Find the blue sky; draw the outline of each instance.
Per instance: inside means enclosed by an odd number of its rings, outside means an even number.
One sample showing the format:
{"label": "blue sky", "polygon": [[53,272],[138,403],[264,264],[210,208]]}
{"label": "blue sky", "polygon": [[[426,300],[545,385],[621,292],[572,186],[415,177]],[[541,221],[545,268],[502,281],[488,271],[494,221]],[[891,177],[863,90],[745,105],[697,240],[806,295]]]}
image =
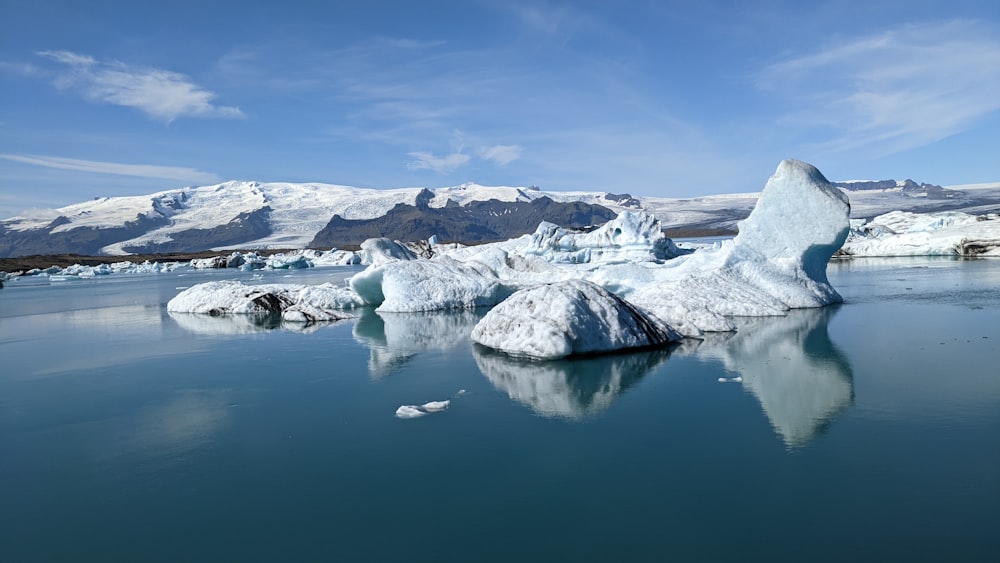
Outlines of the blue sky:
{"label": "blue sky", "polygon": [[989,1],[701,1],[540,2],[511,0],[391,2],[380,1],[188,2],[0,0],[0,218],[34,207],[55,207],[100,196],[131,195],[233,179],[335,183],[365,187],[451,186],[470,181],[488,185],[537,185],[547,190],[589,189],[671,197],[758,190],[782,158],[798,158],[816,164],[830,179],[907,178],[946,185],[1000,180],[1000,3]]}

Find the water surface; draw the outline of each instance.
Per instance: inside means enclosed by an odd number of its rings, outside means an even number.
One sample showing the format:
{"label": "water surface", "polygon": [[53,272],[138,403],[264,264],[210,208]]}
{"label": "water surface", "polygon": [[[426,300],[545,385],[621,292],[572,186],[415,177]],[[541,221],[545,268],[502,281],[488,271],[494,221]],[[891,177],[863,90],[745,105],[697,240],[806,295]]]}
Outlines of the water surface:
{"label": "water surface", "polygon": [[[124,275],[31,288],[11,282],[0,294],[0,561],[441,560],[467,561],[552,560],[993,560],[1000,544],[1000,260],[856,259],[831,263],[829,274],[846,304],[777,318],[741,320],[739,332],[681,344],[665,350],[545,363],[514,360],[473,345],[467,335],[481,313],[385,315],[310,327],[166,313],[165,303],[185,286],[234,273],[181,271],[155,275]],[[269,273],[257,281],[318,282],[351,274],[350,270],[320,269],[289,274]],[[408,421],[393,416],[398,405],[452,399],[448,410]]]}

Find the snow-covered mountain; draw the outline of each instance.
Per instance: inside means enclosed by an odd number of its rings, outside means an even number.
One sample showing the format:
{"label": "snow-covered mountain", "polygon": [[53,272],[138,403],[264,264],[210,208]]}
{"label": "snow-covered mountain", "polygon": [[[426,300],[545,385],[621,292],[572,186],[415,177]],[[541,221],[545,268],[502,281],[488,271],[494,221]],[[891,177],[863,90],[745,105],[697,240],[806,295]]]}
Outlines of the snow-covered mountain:
{"label": "snow-covered mountain", "polygon": [[[144,196],[101,198],[51,210],[35,210],[0,222],[0,257],[63,253],[119,255],[156,252],[189,252],[214,249],[252,249],[351,246],[378,235],[410,241],[436,235],[443,241],[481,242],[507,239],[533,231],[542,219],[566,226],[584,226],[606,222],[622,210],[643,208],[654,213],[667,229],[735,229],[735,223],[745,218],[755,205],[759,193],[717,195],[691,198],[634,197],[626,193],[570,191],[543,191],[534,187],[492,187],[470,184],[441,188],[365,189],[321,183],[263,183],[234,181],[209,186],[175,189]],[[849,182],[840,185],[851,199],[854,217],[868,218],[893,210],[932,211],[957,209],[978,214],[1000,209],[1000,183],[950,188],[890,180],[878,182]]]}

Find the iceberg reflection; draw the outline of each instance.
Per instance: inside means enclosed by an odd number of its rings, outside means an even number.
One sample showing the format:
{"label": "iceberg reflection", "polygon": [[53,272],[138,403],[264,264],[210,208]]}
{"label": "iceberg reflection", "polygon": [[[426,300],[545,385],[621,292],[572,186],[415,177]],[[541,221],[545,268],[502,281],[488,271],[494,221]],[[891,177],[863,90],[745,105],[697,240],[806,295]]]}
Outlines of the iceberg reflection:
{"label": "iceberg reflection", "polygon": [[831,306],[826,308],[791,310],[786,317],[733,318],[739,330],[735,333],[710,335],[688,353],[698,356],[721,360],[727,369],[740,374],[743,386],[757,398],[772,425],[788,447],[801,447],[825,427],[833,418],[852,404],[854,397],[853,374],[846,355],[828,338],[827,325],[839,307]]}
{"label": "iceberg reflection", "polygon": [[300,333],[312,333],[321,328],[347,321],[329,321],[305,323],[284,321],[280,314],[233,314],[216,316],[198,313],[189,313],[168,311],[168,315],[182,328],[193,333],[205,335],[235,335],[259,333],[277,329],[282,329]]}
{"label": "iceberg reflection", "polygon": [[507,393],[510,398],[527,406],[542,416],[580,419],[595,415],[607,409],[617,397],[646,374],[663,364],[671,354],[670,350],[662,349],[624,354],[616,354],[587,358],[578,358],[541,362],[516,358],[475,345],[472,351],[479,368],[495,387]]}
{"label": "iceberg reflection", "polygon": [[447,350],[469,342],[469,335],[484,313],[469,310],[408,313],[379,313],[367,308],[356,322],[353,331],[354,339],[370,348],[369,371],[372,378],[380,378],[397,370],[419,353],[430,350]]}

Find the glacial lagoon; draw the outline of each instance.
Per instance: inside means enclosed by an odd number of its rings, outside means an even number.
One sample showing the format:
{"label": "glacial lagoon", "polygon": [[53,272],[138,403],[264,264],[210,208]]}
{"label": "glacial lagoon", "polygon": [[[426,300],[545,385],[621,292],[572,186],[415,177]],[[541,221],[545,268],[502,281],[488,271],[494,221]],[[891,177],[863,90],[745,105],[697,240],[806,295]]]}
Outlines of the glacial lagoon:
{"label": "glacial lagoon", "polygon": [[[282,325],[278,320],[167,314],[165,303],[183,288],[210,279],[307,283],[341,280],[358,269],[327,268],[289,272],[180,271],[35,285],[22,278],[0,291],[0,561],[334,561],[885,560],[992,561],[1000,542],[1000,260],[899,258],[832,261],[827,272],[846,303],[775,318],[744,319],[736,334],[716,334],[666,349],[544,363],[518,360],[472,345],[467,335],[482,312],[397,315],[367,313],[358,319],[318,325]],[[397,407],[450,399],[448,409],[412,419],[395,417]]]}

